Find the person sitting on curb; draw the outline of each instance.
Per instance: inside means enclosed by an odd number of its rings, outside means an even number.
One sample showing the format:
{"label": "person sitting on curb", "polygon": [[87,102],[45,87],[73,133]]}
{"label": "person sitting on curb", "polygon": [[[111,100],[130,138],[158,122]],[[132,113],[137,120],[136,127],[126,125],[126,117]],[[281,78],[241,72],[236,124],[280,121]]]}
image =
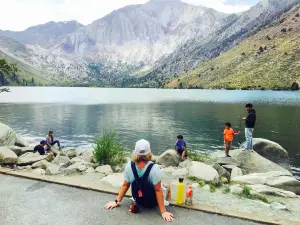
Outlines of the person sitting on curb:
{"label": "person sitting on curb", "polygon": [[[145,140],[141,140],[136,143],[135,150],[132,157],[132,162],[127,163],[124,173],[124,182],[118,195],[115,201],[107,203],[104,207],[106,209],[112,209],[118,206],[121,202],[128,190],[131,185],[133,198],[138,206],[139,205],[143,206],[147,208],[153,208],[158,205],[161,215],[164,220],[169,222],[173,221],[173,215],[166,210],[165,205],[169,205],[165,200],[171,198],[170,185],[162,185],[161,181],[162,177],[162,172],[159,167],[159,166],[151,162],[152,156],[149,142]],[[164,196],[164,192],[166,196]]]}
{"label": "person sitting on curb", "polygon": [[50,150],[49,151],[46,144],[46,140],[42,140],[39,145],[35,146],[34,148],[34,152],[39,152],[40,155],[45,155],[47,153],[53,154],[54,156],[58,155],[56,153]]}
{"label": "person sitting on curb", "polygon": [[177,142],[175,144],[174,149],[180,157],[183,162],[187,156],[187,145],[185,140],[184,140],[182,135],[178,135],[177,138]]}
{"label": "person sitting on curb", "polygon": [[60,151],[61,149],[61,148],[59,140],[54,140],[53,131],[49,131],[47,137],[46,135],[46,140],[47,148],[50,152],[51,148],[51,146],[55,145],[56,143],[57,145],[59,148]]}

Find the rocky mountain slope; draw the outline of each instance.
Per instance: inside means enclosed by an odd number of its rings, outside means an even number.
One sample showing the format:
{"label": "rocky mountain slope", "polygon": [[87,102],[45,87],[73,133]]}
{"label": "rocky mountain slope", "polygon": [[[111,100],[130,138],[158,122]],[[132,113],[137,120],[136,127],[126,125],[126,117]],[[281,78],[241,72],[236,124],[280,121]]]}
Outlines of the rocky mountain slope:
{"label": "rocky mountain slope", "polygon": [[108,15],[85,26],[75,21],[57,23],[53,22],[29,28],[23,32],[0,31],[0,56],[6,56],[10,61],[19,62],[25,73],[39,78],[47,84],[98,83],[115,86],[154,87],[160,87],[181,74],[191,71],[208,59],[218,57],[221,53],[231,49],[246,38],[252,35],[279,16],[283,12],[300,0],[263,0],[248,11],[240,14],[227,15],[208,8],[190,5],[177,0],[151,0],[145,4],[127,6],[121,9],[114,11]]}
{"label": "rocky mountain slope", "polygon": [[254,34],[275,19],[279,17],[281,13],[291,8],[295,4],[299,3],[299,0],[284,1],[278,0],[262,0],[257,5],[253,6],[250,10],[239,15],[234,14],[227,17],[223,22],[221,27],[206,38],[195,37],[177,48],[174,52],[166,57],[159,63],[157,65],[155,69],[141,79],[141,86],[149,86],[158,87],[165,83],[170,77],[177,78],[179,74],[186,73],[193,70],[204,61],[208,59],[212,59],[219,56],[223,52],[225,52],[239,43],[244,39]]}
{"label": "rocky mountain slope", "polygon": [[237,46],[214,59],[205,61],[193,71],[176,78],[165,86],[171,88],[202,88],[251,89],[290,89],[294,82],[300,82],[300,18],[300,4],[299,4],[270,23],[263,29],[243,41]]}

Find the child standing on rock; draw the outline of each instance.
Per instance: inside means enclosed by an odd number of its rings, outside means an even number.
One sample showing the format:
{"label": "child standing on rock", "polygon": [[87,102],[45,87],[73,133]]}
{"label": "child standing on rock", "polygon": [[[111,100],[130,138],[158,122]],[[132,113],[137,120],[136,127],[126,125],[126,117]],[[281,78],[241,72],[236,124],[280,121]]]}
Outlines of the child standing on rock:
{"label": "child standing on rock", "polygon": [[241,132],[235,133],[234,131],[231,127],[231,123],[228,122],[224,125],[226,126],[224,130],[224,141],[225,149],[225,153],[227,157],[232,157],[229,154],[229,153],[233,139],[234,139],[234,135],[239,135],[240,133]]}

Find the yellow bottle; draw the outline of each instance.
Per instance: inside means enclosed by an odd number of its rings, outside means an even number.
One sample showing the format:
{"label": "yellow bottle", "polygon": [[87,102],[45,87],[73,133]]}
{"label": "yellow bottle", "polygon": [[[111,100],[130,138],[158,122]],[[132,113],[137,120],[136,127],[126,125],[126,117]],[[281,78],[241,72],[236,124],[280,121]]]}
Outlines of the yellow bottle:
{"label": "yellow bottle", "polygon": [[177,204],[184,204],[184,185],[183,180],[184,180],[183,178],[179,178],[179,182],[177,188],[177,193],[176,200]]}

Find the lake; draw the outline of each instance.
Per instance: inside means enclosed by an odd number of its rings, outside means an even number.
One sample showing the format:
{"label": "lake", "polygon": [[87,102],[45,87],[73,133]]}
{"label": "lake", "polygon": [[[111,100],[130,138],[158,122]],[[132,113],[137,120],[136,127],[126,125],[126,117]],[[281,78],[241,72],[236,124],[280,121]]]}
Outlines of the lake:
{"label": "lake", "polygon": [[[117,137],[127,149],[132,150],[136,141],[142,138],[149,140],[154,154],[158,154],[173,147],[177,134],[182,134],[192,149],[203,151],[215,151],[223,148],[223,135],[224,123],[228,121],[232,123],[235,130],[242,130],[241,140],[244,141],[244,123],[240,122],[240,117],[246,114],[244,105],[249,102],[255,105],[257,112],[257,126],[255,130],[255,137],[265,138],[281,144],[289,153],[295,173],[300,172],[300,143],[300,92],[250,91],[178,90],[148,89],[120,89],[37,87],[12,87],[10,93],[0,93],[0,121],[10,126],[21,135],[39,139],[46,136],[48,130],[55,130],[55,135],[66,146],[74,146],[80,149],[90,148],[93,138],[106,130],[117,130]],[[237,137],[234,144],[237,148]]]}

